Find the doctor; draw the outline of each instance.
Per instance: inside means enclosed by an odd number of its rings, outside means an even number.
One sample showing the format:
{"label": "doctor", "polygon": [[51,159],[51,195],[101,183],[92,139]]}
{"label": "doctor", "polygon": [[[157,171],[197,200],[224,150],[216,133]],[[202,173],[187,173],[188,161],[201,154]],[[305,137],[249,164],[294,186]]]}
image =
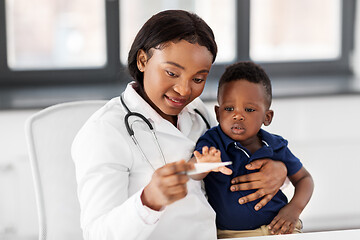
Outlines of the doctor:
{"label": "doctor", "polygon": [[[217,48],[212,30],[204,21],[194,14],[178,10],[170,10],[156,14],[148,20],[138,33],[129,52],[128,65],[130,73],[135,81],[130,83],[122,95],[111,100],[88,120],[76,136],[72,148],[72,155],[75,163],[79,197],[81,208],[81,224],[85,239],[93,240],[116,239],[182,239],[216,239],[215,214],[208,203],[197,181],[190,180],[184,172],[193,168],[192,164],[187,162],[191,157],[196,141],[207,130],[206,121],[212,126],[217,124],[207,111],[202,101],[198,98],[202,92],[208,75],[217,53]],[[251,201],[263,197],[259,205],[265,205],[279,189],[286,177],[286,170],[282,163],[269,160],[263,160],[253,163],[252,168],[262,168],[259,174],[245,176],[240,178],[241,184],[236,184],[237,189],[259,189],[256,194],[246,197],[244,201]],[[155,129],[153,135],[149,127]],[[134,132],[135,140],[130,136]]]}

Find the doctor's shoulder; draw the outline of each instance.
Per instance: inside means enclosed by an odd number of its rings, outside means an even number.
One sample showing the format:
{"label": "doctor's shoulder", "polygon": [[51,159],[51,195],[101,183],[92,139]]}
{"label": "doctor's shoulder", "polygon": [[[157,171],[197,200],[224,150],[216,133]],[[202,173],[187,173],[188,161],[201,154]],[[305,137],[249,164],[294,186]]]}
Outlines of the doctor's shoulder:
{"label": "doctor's shoulder", "polygon": [[[124,123],[124,118],[125,114],[120,104],[117,103],[116,99],[112,99],[94,113],[86,122],[77,134],[72,145],[72,152],[74,161],[83,159],[85,161],[89,164],[89,162],[98,163],[104,161],[116,162],[120,159],[128,159],[126,165],[131,165],[131,157],[130,144],[132,140],[128,135]],[[103,156],[109,156],[107,160]]]}
{"label": "doctor's shoulder", "polygon": [[119,141],[122,137],[124,142],[129,140],[126,136],[126,129],[124,123],[124,119],[125,113],[122,108],[121,104],[119,104],[115,97],[109,101],[103,106],[91,115],[89,119],[85,123],[77,134],[74,140],[80,140],[85,142],[89,142],[92,137],[97,139],[101,138],[106,140],[116,136]]}
{"label": "doctor's shoulder", "polygon": [[94,112],[85,123],[81,129],[80,128],[80,132],[84,129],[88,128],[95,125],[105,123],[112,125],[116,128],[120,127],[122,125],[117,123],[122,122],[124,121],[120,119],[123,119],[125,115],[124,111],[122,110],[121,105],[117,103],[116,98],[114,98],[110,100],[103,106]]}

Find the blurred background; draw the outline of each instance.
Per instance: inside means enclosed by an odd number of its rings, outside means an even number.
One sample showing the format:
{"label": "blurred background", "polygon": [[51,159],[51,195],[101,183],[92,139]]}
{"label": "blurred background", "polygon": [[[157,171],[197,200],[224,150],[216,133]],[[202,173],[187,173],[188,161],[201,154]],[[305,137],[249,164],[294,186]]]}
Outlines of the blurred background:
{"label": "blurred background", "polygon": [[[273,87],[275,119],[267,130],[281,135],[288,139],[292,150],[303,162],[315,179],[315,190],[313,199],[302,215],[310,231],[349,229],[360,228],[359,182],[360,160],[356,148],[360,146],[360,129],[358,121],[360,117],[360,6],[356,0],[152,0],[0,0],[0,228],[0,239],[38,239],[38,229],[35,199],[24,134],[24,122],[29,116],[46,107],[61,102],[96,99],[110,99],[120,94],[131,79],[126,70],[127,54],[133,39],[144,22],[155,13],[167,9],[182,9],[195,12],[207,22],[213,30],[218,46],[218,57],[212,69],[201,97],[212,111],[216,98],[217,81],[227,65],[240,60],[252,60],[264,67],[272,80]],[[292,189],[287,190],[290,197]]]}

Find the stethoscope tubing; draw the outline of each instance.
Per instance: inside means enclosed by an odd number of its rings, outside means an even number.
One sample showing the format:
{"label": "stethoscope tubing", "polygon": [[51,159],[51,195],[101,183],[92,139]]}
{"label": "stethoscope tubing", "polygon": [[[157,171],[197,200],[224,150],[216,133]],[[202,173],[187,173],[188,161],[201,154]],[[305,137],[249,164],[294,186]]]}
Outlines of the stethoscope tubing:
{"label": "stethoscope tubing", "polygon": [[135,136],[134,130],[131,127],[129,123],[129,118],[133,116],[139,118],[147,124],[155,142],[158,150],[162,158],[164,166],[166,163],[165,157],[161,148],[157,137],[152,124],[150,122],[145,116],[139,113],[130,111],[130,110],[125,103],[122,95],[121,94],[120,99],[122,104],[127,111],[127,113],[125,116],[124,120],[125,126],[129,135],[132,139],[137,147],[143,158],[147,161],[154,171],[156,171],[154,167],[146,156]]}
{"label": "stethoscope tubing", "polygon": [[[124,121],[125,126],[129,135],[130,136],[137,147],[143,158],[147,161],[154,171],[155,171],[155,169],[148,158],[146,156],[135,136],[134,130],[132,128],[129,123],[129,118],[133,116],[139,118],[146,123],[149,128],[150,132],[152,133],[153,139],[154,139],[159,152],[162,158],[164,164],[165,166],[166,162],[165,157],[161,148],[157,137],[152,124],[150,122],[145,116],[139,113],[130,111],[130,110],[125,103],[123,98],[123,94],[120,95],[120,100],[124,108],[126,109],[127,113],[125,116]],[[195,109],[194,110],[195,112],[201,116],[207,127],[207,129],[210,129],[210,125],[206,119],[200,112],[199,110]]]}

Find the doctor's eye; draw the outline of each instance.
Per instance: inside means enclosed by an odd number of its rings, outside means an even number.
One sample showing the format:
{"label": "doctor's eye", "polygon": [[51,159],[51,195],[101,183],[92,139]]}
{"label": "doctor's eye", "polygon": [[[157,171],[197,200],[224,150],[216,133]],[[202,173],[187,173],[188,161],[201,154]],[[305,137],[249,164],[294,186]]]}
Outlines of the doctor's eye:
{"label": "doctor's eye", "polygon": [[201,78],[193,78],[193,81],[196,83],[201,83],[206,80],[203,79]]}
{"label": "doctor's eye", "polygon": [[170,71],[166,70],[164,71],[166,72],[168,76],[172,77],[176,77],[177,75],[174,73]]}
{"label": "doctor's eye", "polygon": [[225,109],[224,107],[225,111],[233,111],[235,109],[232,107],[225,107]]}

